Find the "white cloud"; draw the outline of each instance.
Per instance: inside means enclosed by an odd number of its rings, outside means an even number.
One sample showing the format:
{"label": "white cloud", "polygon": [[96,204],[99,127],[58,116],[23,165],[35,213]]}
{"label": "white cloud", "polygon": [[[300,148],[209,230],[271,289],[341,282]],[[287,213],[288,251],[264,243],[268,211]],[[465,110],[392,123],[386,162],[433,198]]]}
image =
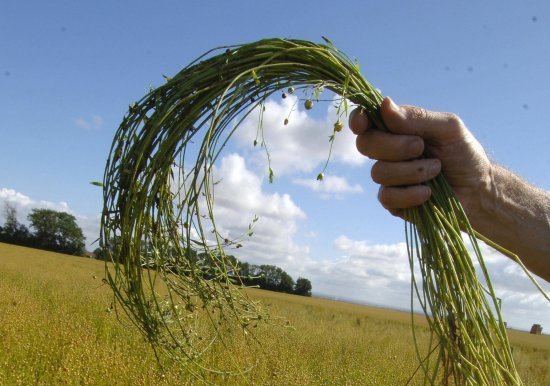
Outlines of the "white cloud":
{"label": "white cloud", "polygon": [[22,212],[19,217],[21,217],[21,214],[25,214],[30,213],[32,208],[43,208],[55,210],[60,211],[69,212],[69,208],[67,203],[62,201],[57,203],[42,200],[36,201],[25,195],[12,189],[2,188],[0,191],[0,202],[6,202],[14,206],[17,210],[21,210]]}
{"label": "white cloud", "polygon": [[[266,102],[263,118],[263,133],[271,159],[271,164],[276,176],[298,172],[310,172],[319,167],[326,161],[330,150],[329,136],[333,134],[333,126],[336,119],[336,110],[332,103],[329,103],[324,117],[320,119],[313,118],[311,114],[307,114],[301,103],[295,95],[289,95],[288,97],[279,101],[271,99]],[[355,137],[347,126],[347,117],[340,118],[345,124],[344,129],[336,135],[330,161],[352,165],[363,165],[368,159],[357,152],[355,144]],[[243,123],[235,135],[238,140],[248,151],[257,136],[258,126],[259,109],[256,109]],[[265,171],[267,162],[265,151],[258,146],[251,152],[251,160]],[[283,123],[288,116],[289,120],[287,126]],[[322,108],[321,102],[314,108]],[[261,135],[257,142],[261,143]]]}
{"label": "white cloud", "polygon": [[319,261],[308,259],[302,268],[301,275],[311,278],[315,292],[327,294],[346,299],[352,299],[369,303],[401,308],[408,308],[410,301],[410,270],[405,243],[387,244],[376,244],[365,241],[353,240],[345,236],[339,236],[333,243],[336,258]]}
{"label": "white cloud", "polygon": [[87,216],[75,213],[71,210],[67,202],[53,202],[41,200],[35,200],[23,194],[12,189],[0,188],[0,217],[2,224],[5,220],[4,209],[4,203],[8,203],[16,209],[18,220],[21,223],[30,226],[27,217],[34,208],[40,209],[41,208],[70,213],[75,216],[77,223],[82,230],[86,239],[87,248],[92,250],[96,248],[97,244],[90,245],[99,237],[100,231],[100,216]]}
{"label": "white cloud", "polygon": [[299,246],[294,241],[294,237],[298,229],[298,221],[305,219],[307,215],[292,200],[289,195],[276,193],[268,194],[262,191],[262,178],[247,168],[244,158],[236,154],[231,154],[223,158],[220,166],[214,169],[214,175],[221,180],[215,187],[215,200],[214,213],[218,229],[223,236],[232,239],[238,238],[247,233],[248,227],[254,217],[259,217],[253,228],[254,235],[244,243],[244,248],[239,251],[241,255],[246,256],[245,260],[263,263],[269,263],[289,261],[309,250],[306,246]]}
{"label": "white cloud", "polygon": [[99,129],[103,124],[103,120],[101,116],[96,115],[92,115],[89,120],[84,118],[85,117],[80,116],[74,119],[73,121],[77,127],[85,129]]}
{"label": "white cloud", "polygon": [[322,198],[332,198],[330,197],[342,198],[342,195],[348,193],[359,193],[363,192],[362,187],[358,184],[351,185],[346,179],[342,177],[329,175],[324,177],[322,181],[319,181],[315,179],[293,179],[293,183],[306,187],[316,192],[323,193]]}
{"label": "white cloud", "polygon": [[[405,243],[389,244],[375,244],[364,241],[353,240],[345,236],[340,236],[333,243],[339,257],[335,260],[316,262],[308,260],[306,278],[311,276],[315,291],[353,299],[400,308],[408,308],[410,300],[410,267]],[[480,247],[497,297],[502,300],[503,319],[512,327],[527,329],[534,323],[550,326],[550,304],[528,279],[519,266],[506,257],[481,243]],[[539,283],[548,294],[550,290],[550,284],[539,279]],[[417,280],[422,276],[416,271]]]}

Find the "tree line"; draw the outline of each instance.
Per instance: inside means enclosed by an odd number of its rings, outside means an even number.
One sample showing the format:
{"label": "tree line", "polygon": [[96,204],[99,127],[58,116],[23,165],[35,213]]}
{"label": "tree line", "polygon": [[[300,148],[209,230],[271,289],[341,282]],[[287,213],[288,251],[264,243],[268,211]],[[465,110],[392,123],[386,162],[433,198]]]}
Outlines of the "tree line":
{"label": "tree line", "polygon": [[4,213],[5,215],[5,222],[3,226],[0,226],[0,242],[2,242],[68,254],[81,256],[85,256],[85,238],[81,228],[77,225],[75,217],[69,213],[56,211],[49,209],[32,209],[27,218],[30,223],[30,228],[18,222],[16,209],[8,203],[5,203]]}
{"label": "tree line", "polygon": [[[194,266],[199,267],[204,277],[213,279],[220,276],[220,261],[224,261],[229,268],[227,273],[235,284],[251,287],[256,287],[267,290],[305,296],[311,296],[312,286],[310,279],[300,277],[295,281],[289,274],[279,267],[265,264],[257,265],[241,261],[233,255],[226,255],[222,257],[214,253],[199,252],[188,247],[185,251],[185,258],[193,262]],[[169,269],[184,275],[187,270],[176,263],[179,255],[173,251],[167,251],[160,261],[151,257],[150,248],[146,245],[142,245],[142,267],[152,269],[158,269],[160,264],[165,269]],[[94,252],[94,256],[98,259],[111,261],[110,254],[115,260],[123,264],[123,258],[117,250],[119,243],[115,240],[110,240],[107,247],[108,252],[99,246]]]}
{"label": "tree line", "polygon": [[256,265],[245,262],[241,262],[239,265],[240,270],[239,275],[244,285],[257,286],[263,289],[300,295],[305,296],[311,296],[312,286],[311,282],[307,278],[299,277],[295,282],[291,276],[279,267],[272,265]]}
{"label": "tree line", "polygon": [[[30,228],[18,222],[16,210],[11,204],[5,202],[5,223],[0,228],[0,242],[19,245],[79,256],[85,256],[85,238],[81,228],[77,225],[75,217],[70,214],[49,209],[33,209],[27,218],[30,223]],[[246,286],[253,286],[267,290],[307,296],[311,296],[312,284],[307,278],[299,277],[296,281],[284,270],[274,265],[256,265],[241,261],[232,255],[224,256],[234,268],[233,274],[235,281]],[[216,276],[215,270],[218,269],[214,256],[189,250],[187,258],[193,260],[195,264],[201,267],[205,276]],[[111,260],[100,246],[92,253],[95,258],[101,260]],[[117,255],[115,250],[117,243],[113,241],[110,249]],[[144,251],[144,256],[148,255],[147,251]]]}

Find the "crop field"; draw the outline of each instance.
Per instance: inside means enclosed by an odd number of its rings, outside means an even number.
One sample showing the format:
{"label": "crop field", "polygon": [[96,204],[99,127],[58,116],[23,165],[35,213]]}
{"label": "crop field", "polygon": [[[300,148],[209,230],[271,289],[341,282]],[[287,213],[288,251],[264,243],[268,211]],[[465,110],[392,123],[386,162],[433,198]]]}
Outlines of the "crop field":
{"label": "crop field", "polygon": [[[119,321],[111,309],[112,295],[109,287],[102,283],[104,263],[93,260],[30,249],[0,243],[0,385],[181,385],[198,383],[169,358],[160,353],[161,371],[151,347],[122,314]],[[228,339],[235,347],[214,347],[205,360],[216,367],[225,367],[234,361],[250,366],[245,375],[229,377],[213,374],[208,378],[211,383],[225,385],[404,385],[418,366],[411,330],[411,315],[406,313],[316,298],[309,298],[250,289],[251,296],[269,306],[270,314],[287,318],[293,328],[264,325],[257,328],[256,336],[261,343],[248,346],[235,333],[235,339]],[[550,385],[550,336],[536,336],[510,329],[509,334],[519,372],[527,385]],[[423,354],[430,335],[421,316],[416,316],[418,340]],[[409,384],[423,384],[419,373]]]}

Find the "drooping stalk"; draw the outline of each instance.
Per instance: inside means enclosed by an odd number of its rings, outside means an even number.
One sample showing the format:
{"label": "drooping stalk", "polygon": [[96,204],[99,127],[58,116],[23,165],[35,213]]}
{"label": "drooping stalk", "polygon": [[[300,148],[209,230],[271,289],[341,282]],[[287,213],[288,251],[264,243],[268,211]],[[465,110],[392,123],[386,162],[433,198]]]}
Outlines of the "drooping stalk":
{"label": "drooping stalk", "polygon": [[[182,359],[199,378],[206,370],[200,358],[217,339],[229,346],[223,339],[223,325],[237,325],[247,332],[252,321],[268,320],[268,315],[239,289],[238,268],[227,252],[240,246],[240,239],[227,239],[215,225],[215,184],[212,169],[227,141],[243,121],[259,108],[261,117],[267,97],[282,90],[300,91],[318,99],[319,89],[327,89],[341,97],[338,114],[347,109],[347,100],[363,108],[379,130],[387,130],[378,110],[384,97],[360,74],[359,65],[337,49],[332,43],[320,44],[299,40],[267,39],[247,44],[224,47],[208,52],[131,106],[115,135],[105,172],[101,243],[115,264],[107,267],[107,279],[124,311],[154,345],[163,348],[175,358]],[[406,230],[414,290],[437,338],[429,352],[438,353],[437,366],[421,365],[427,382],[485,385],[522,384],[515,368],[500,311],[475,235],[463,210],[442,174],[428,183],[434,193],[429,202],[410,211]],[[480,263],[488,292],[487,296],[474,268],[474,259]],[[474,255],[470,255],[461,235],[461,230],[465,231],[473,245]],[[421,278],[413,276],[416,264],[420,268]],[[203,327],[198,320],[210,320],[210,327]],[[260,122],[259,137],[264,145]]]}

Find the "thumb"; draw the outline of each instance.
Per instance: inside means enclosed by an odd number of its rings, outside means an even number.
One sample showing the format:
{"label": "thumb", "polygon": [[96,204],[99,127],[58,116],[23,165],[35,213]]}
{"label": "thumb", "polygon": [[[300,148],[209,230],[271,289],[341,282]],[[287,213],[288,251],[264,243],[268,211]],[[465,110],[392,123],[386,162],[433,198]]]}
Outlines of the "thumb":
{"label": "thumb", "polygon": [[440,140],[444,141],[450,137],[456,135],[457,131],[465,127],[459,117],[451,113],[429,111],[420,107],[403,105],[398,107],[391,98],[387,97],[383,101],[381,107],[381,114],[385,124],[390,131],[396,134],[416,135],[429,140]]}

